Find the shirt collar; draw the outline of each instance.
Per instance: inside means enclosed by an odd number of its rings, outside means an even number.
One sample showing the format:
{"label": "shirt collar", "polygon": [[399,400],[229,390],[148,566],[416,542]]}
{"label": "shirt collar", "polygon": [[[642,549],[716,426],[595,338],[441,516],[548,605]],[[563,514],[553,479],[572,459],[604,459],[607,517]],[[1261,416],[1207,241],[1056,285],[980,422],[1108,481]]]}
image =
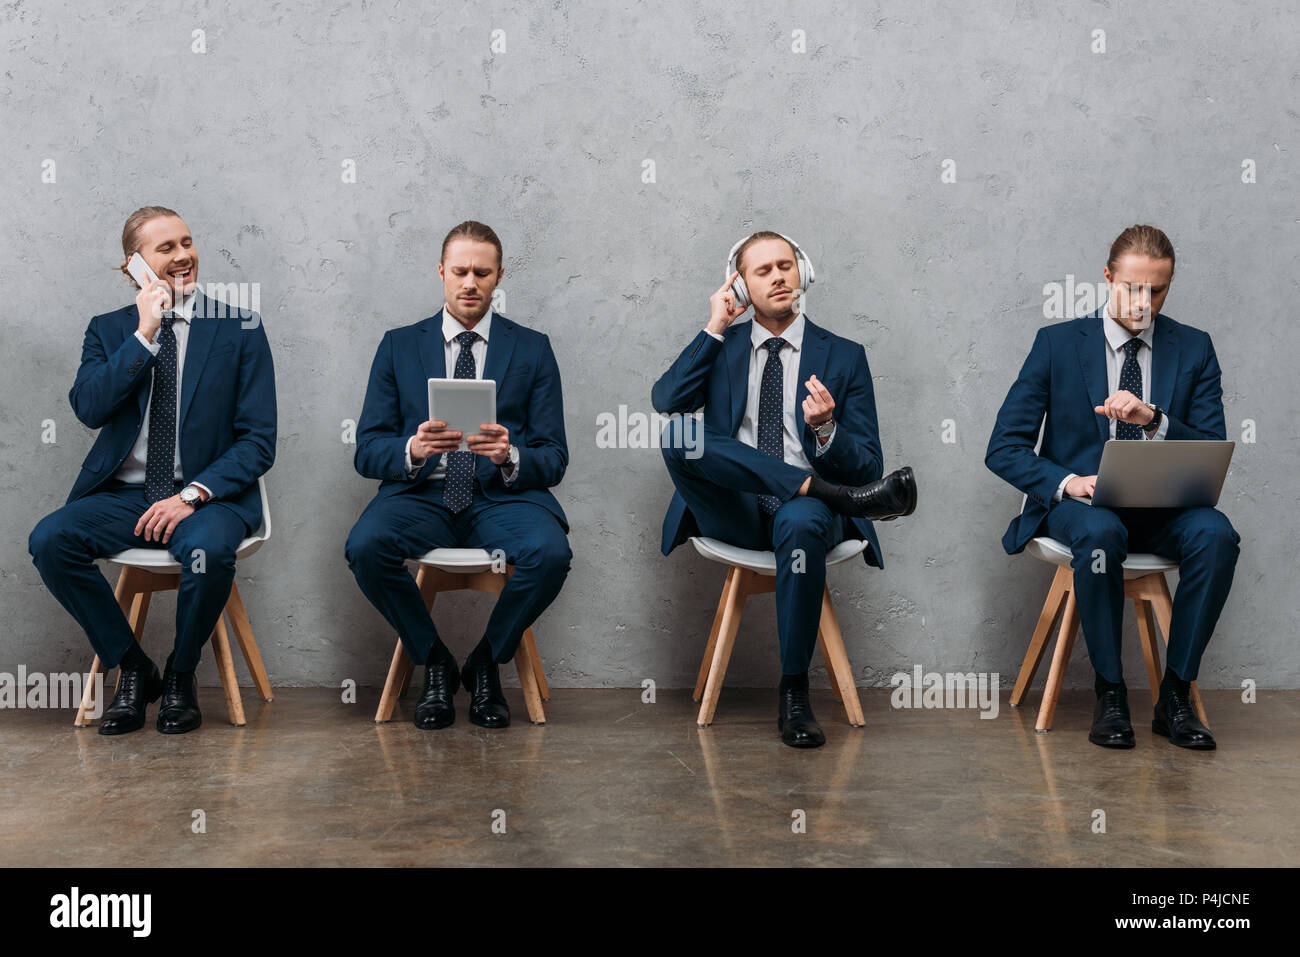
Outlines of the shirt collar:
{"label": "shirt collar", "polygon": [[[1110,316],[1110,300],[1108,300],[1102,311],[1102,320],[1105,337],[1109,346],[1115,351],[1120,351],[1133,336],[1122,326]],[[1136,335],[1148,348],[1152,348],[1154,321]]]}
{"label": "shirt collar", "polygon": [[180,309],[176,309],[170,310],[171,314],[177,319],[184,321],[188,323],[192,320],[195,308],[197,296],[197,289],[192,293],[182,302]]}
{"label": "shirt collar", "polygon": [[[780,336],[797,352],[800,350],[806,323],[804,316],[801,312]],[[763,344],[772,337],[771,333],[754,319],[751,330],[751,344],[753,349],[758,350],[763,348]]]}
{"label": "shirt collar", "polygon": [[472,330],[467,330],[452,314],[444,302],[443,312],[442,333],[445,344],[449,345],[455,341],[457,336],[466,331],[473,331],[487,343],[489,339],[493,311],[491,306],[483,317],[476,323]]}

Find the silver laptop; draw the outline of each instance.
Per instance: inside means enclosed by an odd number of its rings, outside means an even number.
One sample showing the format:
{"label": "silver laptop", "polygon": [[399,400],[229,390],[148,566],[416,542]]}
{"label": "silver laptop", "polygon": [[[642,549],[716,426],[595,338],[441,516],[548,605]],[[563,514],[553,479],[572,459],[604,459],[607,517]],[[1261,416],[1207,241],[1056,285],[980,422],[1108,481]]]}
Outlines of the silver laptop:
{"label": "silver laptop", "polygon": [[1110,440],[1105,443],[1093,496],[1082,501],[1108,508],[1181,508],[1217,505],[1235,444],[1231,441],[1203,440]]}

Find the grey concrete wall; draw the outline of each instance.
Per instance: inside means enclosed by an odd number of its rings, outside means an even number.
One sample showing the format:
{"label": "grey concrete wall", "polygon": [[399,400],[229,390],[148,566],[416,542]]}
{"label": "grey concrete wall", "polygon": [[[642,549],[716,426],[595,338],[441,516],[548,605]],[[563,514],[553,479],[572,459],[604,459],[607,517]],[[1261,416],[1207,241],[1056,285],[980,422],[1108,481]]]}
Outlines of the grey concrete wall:
{"label": "grey concrete wall", "polygon": [[[882,684],[898,669],[982,670],[1014,677],[1052,572],[1030,557],[1006,557],[998,540],[1021,499],[981,462],[995,412],[1043,320],[1043,285],[1069,275],[1099,281],[1109,241],[1133,221],[1160,224],[1177,244],[1178,273],[1165,312],[1212,333],[1222,365],[1230,437],[1253,419],[1258,441],[1238,446],[1222,505],[1244,538],[1235,587],[1201,673],[1205,687],[1300,687],[1295,588],[1288,569],[1295,542],[1297,214],[1297,13],[1290,2],[1087,3],[1063,11],[1032,3],[748,3],[709,8],[690,3],[428,5],[385,3],[112,4],[98,16],[53,3],[18,2],[0,10],[0,163],[7,180],[0,232],[5,372],[0,383],[1,669],[77,669],[89,660],[87,641],[43,587],[25,549],[34,522],[62,503],[93,436],[73,418],[67,400],[87,319],[132,300],[115,266],[124,216],[144,202],[177,207],[197,236],[203,280],[257,281],[277,368],[280,440],[271,482],[275,539],[238,572],[272,680],[281,685],[381,682],[394,637],[357,589],[341,554],[348,530],[377,485],[354,474],[341,423],[359,414],[369,362],[383,330],[429,316],[442,302],[434,266],[444,231],[466,217],[492,223],[506,243],[506,315],[550,334],[563,372],[572,465],[557,493],[573,522],[574,567],[564,592],[536,629],[555,686],[685,686],[693,680],[724,574],[686,548],[664,559],[657,544],[671,488],[657,449],[597,449],[596,416],[619,408],[648,412],[650,384],[703,323],[730,244],[755,227],[781,228],[803,243],[819,269],[808,312],[815,321],[868,346],[888,468],[913,465],[922,491],[917,515],[880,528],[887,569],[841,566],[829,576],[859,679]],[[778,672],[771,596],[751,602],[728,681],[771,686]],[[486,599],[455,595],[441,605],[438,622],[455,649],[468,649],[486,617]],[[174,595],[156,601],[146,646],[168,644]],[[1144,684],[1128,612],[1129,675]],[[1090,683],[1080,640],[1070,684]],[[41,443],[43,420],[57,422],[57,443]],[[341,182],[345,159],[356,161],[356,184]],[[1254,161],[1257,182],[1242,183],[1242,161]],[[1106,31],[1106,53],[1091,51],[1096,29]],[[806,31],[806,53],[793,52],[794,30]],[[42,182],[43,161],[55,161],[55,183]],[[949,158],[957,181],[940,182]]]}

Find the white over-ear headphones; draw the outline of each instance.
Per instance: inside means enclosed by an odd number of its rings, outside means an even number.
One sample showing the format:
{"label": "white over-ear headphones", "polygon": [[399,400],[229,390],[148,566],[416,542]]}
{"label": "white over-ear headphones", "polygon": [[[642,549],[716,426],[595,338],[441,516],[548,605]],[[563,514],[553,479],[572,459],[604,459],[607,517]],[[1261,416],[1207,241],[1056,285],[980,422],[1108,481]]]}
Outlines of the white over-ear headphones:
{"label": "white over-ear headphones", "polygon": [[[795,253],[802,293],[806,293],[815,280],[815,272],[811,261],[795,241],[783,234],[778,234],[790,244]],[[751,301],[743,276],[738,275],[731,285],[738,309],[748,307]],[[751,237],[747,236],[732,246],[729,254],[724,279],[737,272],[736,257],[737,251]]]}

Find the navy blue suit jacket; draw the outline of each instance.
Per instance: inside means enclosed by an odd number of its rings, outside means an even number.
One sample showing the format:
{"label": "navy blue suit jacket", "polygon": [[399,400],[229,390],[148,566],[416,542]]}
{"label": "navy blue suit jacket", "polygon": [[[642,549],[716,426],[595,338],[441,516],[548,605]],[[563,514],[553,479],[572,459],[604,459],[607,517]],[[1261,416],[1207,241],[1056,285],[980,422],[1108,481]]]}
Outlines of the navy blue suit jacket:
{"label": "navy blue suit jacket", "polygon": [[[530,501],[549,509],[568,532],[567,518],[549,489],[561,482],[568,463],[560,374],[548,337],[494,312],[482,378],[496,381],[497,422],[509,430],[510,440],[519,450],[518,475],[510,486],[504,484],[498,467],[486,456],[475,455],[475,471],[484,497],[495,502]],[[382,480],[378,494],[384,496],[402,492],[422,481],[434,470],[441,456],[430,456],[413,479],[408,479],[405,467],[406,442],[429,417],[427,379],[448,377],[442,335],[443,309],[417,323],[385,332],[373,361],[358,429],[354,465],[362,476]]]}
{"label": "navy blue suit jacket", "polygon": [[[836,432],[828,450],[821,457],[816,454],[817,440],[811,428],[805,424],[800,439],[805,454],[818,476],[837,484],[864,485],[882,478],[883,465],[872,381],[864,346],[827,331],[806,319],[798,376],[800,388],[814,373],[833,396]],[[660,414],[689,414],[704,408],[705,445],[709,429],[735,438],[740,427],[747,403],[752,321],[730,325],[719,342],[702,329],[652,388],[652,405]],[[699,531],[695,521],[681,496],[675,492],[664,521],[661,548],[665,555]],[[872,522],[855,518],[845,524],[845,537],[866,539],[871,546],[863,555],[868,564],[883,567],[883,558]]]}
{"label": "navy blue suit jacket", "polygon": [[[1086,477],[1097,473],[1105,442],[1109,440],[1110,419],[1093,411],[1108,398],[1108,385],[1103,307],[1092,314],[1039,329],[1030,352],[997,415],[984,462],[990,470],[1028,496],[1022,513],[1011,521],[1002,543],[1009,554],[1019,553],[1040,530],[1060,483],[1070,472]],[[1153,331],[1149,401],[1163,410],[1169,421],[1166,440],[1222,440],[1226,439],[1220,368],[1209,334],[1157,313]],[[1034,453],[1041,428],[1042,446]]]}
{"label": "navy blue suit jacket", "polygon": [[[277,416],[273,361],[261,318],[255,313],[244,313],[197,294],[182,373],[178,431],[183,480],[201,483],[242,518],[251,531],[261,523],[261,504],[257,480],[274,462],[277,430]],[[81,363],[68,398],[77,417],[87,427],[100,430],[68,498],[68,503],[94,491],[111,477],[126,460],[140,432],[157,359],[134,335],[140,320],[135,303],[113,312],[93,317],[85,333]]]}

